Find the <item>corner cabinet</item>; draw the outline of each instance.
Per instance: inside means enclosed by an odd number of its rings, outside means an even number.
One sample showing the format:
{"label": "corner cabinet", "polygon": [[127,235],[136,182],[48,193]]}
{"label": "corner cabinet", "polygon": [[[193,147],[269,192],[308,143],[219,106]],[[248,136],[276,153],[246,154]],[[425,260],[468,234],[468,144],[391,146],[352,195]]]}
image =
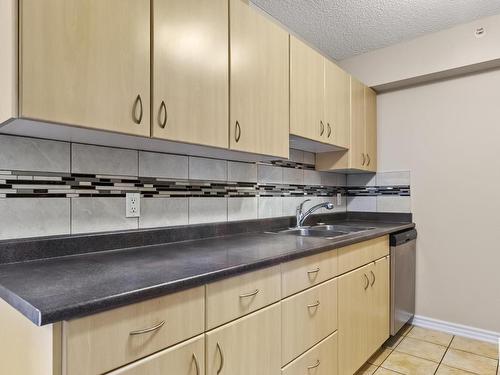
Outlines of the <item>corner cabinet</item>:
{"label": "corner cabinet", "polygon": [[152,124],[152,136],[156,138],[224,148],[228,148],[229,71],[228,64],[228,0],[154,0],[153,5],[153,59],[152,63],[153,69],[152,81],[153,89]]}
{"label": "corner cabinet", "polygon": [[230,0],[230,69],[231,73],[230,86],[230,149],[287,158],[289,154],[289,144],[288,139],[289,127],[289,36],[287,32],[242,0]]}
{"label": "corner cabinet", "polygon": [[20,0],[20,117],[143,136],[150,136],[150,2],[146,0],[113,0],[99,1],[77,0]]}
{"label": "corner cabinet", "polygon": [[316,154],[316,169],[324,171],[333,171],[346,172],[353,171],[376,172],[377,168],[377,125],[376,92],[369,88],[353,77],[350,77],[350,146],[348,151],[339,151],[320,153]]}

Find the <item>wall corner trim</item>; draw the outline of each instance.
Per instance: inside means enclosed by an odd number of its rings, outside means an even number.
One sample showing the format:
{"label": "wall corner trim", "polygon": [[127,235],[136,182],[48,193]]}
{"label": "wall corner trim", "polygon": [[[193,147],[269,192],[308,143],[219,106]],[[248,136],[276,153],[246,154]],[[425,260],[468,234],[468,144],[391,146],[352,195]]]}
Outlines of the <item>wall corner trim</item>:
{"label": "wall corner trim", "polygon": [[500,337],[500,332],[495,332],[464,325],[448,322],[419,315],[415,315],[413,319],[412,324],[419,327],[445,332],[455,335],[498,344]]}

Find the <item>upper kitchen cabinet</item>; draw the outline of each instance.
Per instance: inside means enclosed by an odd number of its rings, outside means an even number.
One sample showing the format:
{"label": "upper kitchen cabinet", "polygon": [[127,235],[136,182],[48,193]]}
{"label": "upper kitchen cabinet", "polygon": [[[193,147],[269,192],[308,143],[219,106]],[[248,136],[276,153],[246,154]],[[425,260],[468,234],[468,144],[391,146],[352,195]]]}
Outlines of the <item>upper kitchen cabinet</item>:
{"label": "upper kitchen cabinet", "polygon": [[303,138],[343,148],[348,148],[350,139],[350,76],[332,62],[296,38],[292,36],[290,42],[291,63],[290,72],[290,134]]}
{"label": "upper kitchen cabinet", "polygon": [[17,1],[13,0],[4,0],[0,2],[0,46],[2,46],[2,57],[0,60],[0,124],[5,121],[11,119],[17,115],[17,48]]}
{"label": "upper kitchen cabinet", "polygon": [[324,120],[324,68],[325,60],[323,56],[295,37],[290,35],[290,134],[312,140],[325,142],[326,126]]}
{"label": "upper kitchen cabinet", "polygon": [[152,137],[224,148],[228,148],[229,83],[228,54],[228,0],[154,0],[153,5],[153,76]]}
{"label": "upper kitchen cabinet", "polygon": [[377,168],[377,100],[376,93],[370,88],[366,87],[364,88],[365,104],[365,150],[367,159],[366,162],[366,169],[369,171],[376,172]]}
{"label": "upper kitchen cabinet", "polygon": [[146,0],[21,0],[20,5],[20,117],[143,136],[150,136],[150,2]]}
{"label": "upper kitchen cabinet", "polygon": [[350,126],[350,145],[348,151],[339,151],[320,153],[316,154],[316,166],[318,170],[339,171],[348,172],[353,171],[376,172],[377,168],[377,124],[376,101],[376,93],[351,76],[350,117],[351,117]]}
{"label": "upper kitchen cabinet", "polygon": [[350,95],[351,91],[350,84],[350,76],[331,61],[325,59],[325,104],[326,138],[327,142],[336,145],[340,147],[349,148],[350,144],[350,123],[351,119],[350,106]]}
{"label": "upper kitchen cabinet", "polygon": [[286,31],[251,7],[244,0],[230,0],[230,65],[231,69],[230,90],[230,149],[288,158],[289,146],[289,36]]}

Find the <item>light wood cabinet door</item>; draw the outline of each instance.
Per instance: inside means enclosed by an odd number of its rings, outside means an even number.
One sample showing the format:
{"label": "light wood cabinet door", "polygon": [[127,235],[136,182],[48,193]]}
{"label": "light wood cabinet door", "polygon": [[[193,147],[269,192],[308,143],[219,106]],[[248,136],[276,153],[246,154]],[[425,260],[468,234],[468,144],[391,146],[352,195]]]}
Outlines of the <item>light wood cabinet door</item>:
{"label": "light wood cabinet door", "polygon": [[228,66],[228,0],[154,0],[153,5],[153,78],[152,137],[183,142],[228,148],[229,71]]}
{"label": "light wood cabinet door", "polygon": [[337,329],[337,280],[334,279],[309,289],[282,301],[282,365],[285,365],[332,333]]}
{"label": "light wood cabinet door", "polygon": [[341,147],[349,148],[350,144],[350,133],[351,117],[350,102],[351,98],[350,76],[335,64],[325,58],[325,117],[326,125],[325,138],[328,143]]}
{"label": "light wood cabinet door", "polygon": [[207,333],[206,338],[206,357],[207,375],[276,375],[280,374],[281,365],[280,361],[281,355],[281,305],[277,303]]}
{"label": "light wood cabinet door", "polygon": [[230,92],[230,149],[287,158],[289,153],[289,36],[287,32],[269,19],[250,7],[247,1],[239,0],[230,0],[230,63],[231,67]]}
{"label": "light wood cabinet door", "polygon": [[282,369],[282,375],[338,375],[338,342],[337,333],[334,333],[306,352]]}
{"label": "light wood cabinet door", "polygon": [[324,136],[326,129],[323,118],[324,114],[324,65],[325,61],[324,57],[301,41],[294,36],[290,36],[290,133],[294,135],[314,140],[325,142]]}
{"label": "light wood cabinet door", "polygon": [[371,265],[369,271],[370,285],[369,302],[368,346],[368,355],[374,353],[389,337],[389,316],[390,304],[389,294],[390,292],[389,257],[384,257]]}
{"label": "light wood cabinet door", "polygon": [[109,375],[162,375],[166,374],[185,375],[203,375],[205,370],[204,362],[205,348],[204,341],[204,336],[202,335],[178,345],[152,355],[127,366],[121,368],[115,371],[110,372]]}
{"label": "light wood cabinet door", "polygon": [[248,273],[219,281],[206,285],[206,314],[207,330],[211,329],[273,303],[281,299],[281,277],[280,265]]}
{"label": "light wood cabinet door", "polygon": [[351,76],[351,135],[350,140],[351,142],[349,151],[350,163],[350,168],[355,169],[365,169],[366,159],[366,155],[365,146],[366,142],[365,137],[365,99],[364,90],[365,86],[355,78]]}
{"label": "light wood cabinet door", "polygon": [[370,290],[369,272],[372,265],[367,265],[344,275],[339,277],[338,286],[338,320],[339,350],[339,374],[353,374],[364,364],[367,359],[368,347],[368,302]]}
{"label": "light wood cabinet door", "polygon": [[367,157],[366,170],[373,172],[377,172],[377,100],[376,93],[371,88],[365,87],[365,148]]}
{"label": "light wood cabinet door", "polygon": [[20,4],[20,117],[61,123],[136,135],[150,136],[150,2],[146,0],[22,0]]}

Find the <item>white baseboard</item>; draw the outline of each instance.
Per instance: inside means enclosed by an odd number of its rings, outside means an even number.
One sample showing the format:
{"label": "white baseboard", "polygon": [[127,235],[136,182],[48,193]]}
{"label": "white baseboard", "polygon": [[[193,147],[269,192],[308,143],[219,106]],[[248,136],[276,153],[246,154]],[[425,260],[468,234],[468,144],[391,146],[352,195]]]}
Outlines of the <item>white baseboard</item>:
{"label": "white baseboard", "polygon": [[439,320],[417,315],[414,316],[412,323],[413,325],[425,328],[446,332],[451,334],[470,338],[493,343],[499,343],[500,337],[500,333],[458,324]]}

